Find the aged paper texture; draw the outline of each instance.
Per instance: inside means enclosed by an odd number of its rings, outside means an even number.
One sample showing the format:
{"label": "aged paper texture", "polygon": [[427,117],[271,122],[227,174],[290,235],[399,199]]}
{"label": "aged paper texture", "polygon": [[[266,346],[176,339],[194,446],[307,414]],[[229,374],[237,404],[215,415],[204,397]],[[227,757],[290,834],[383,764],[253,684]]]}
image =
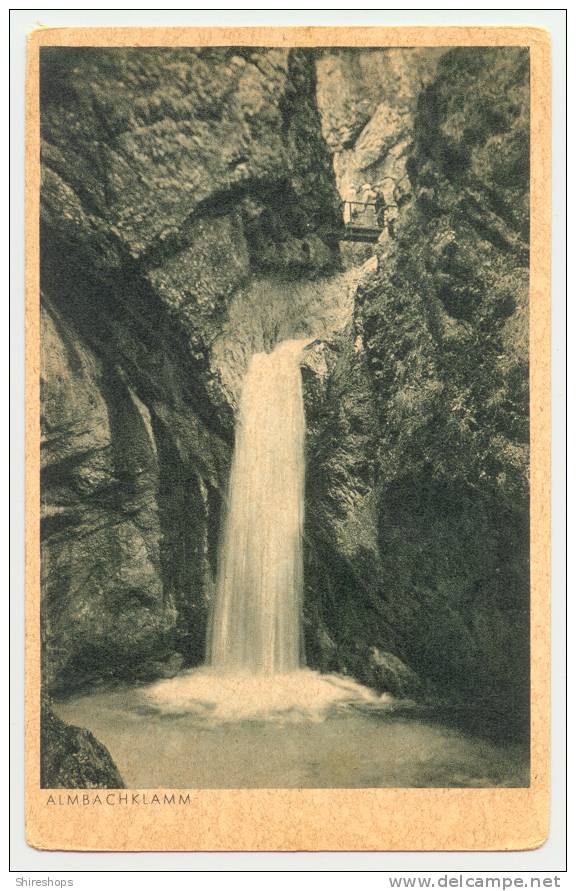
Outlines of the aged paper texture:
{"label": "aged paper texture", "polygon": [[499,27],[267,28],[44,28],[30,34],[28,43],[26,213],[26,835],[40,849],[82,851],[487,851],[534,849],[547,838],[549,809],[550,265],[550,46],[543,29]]}

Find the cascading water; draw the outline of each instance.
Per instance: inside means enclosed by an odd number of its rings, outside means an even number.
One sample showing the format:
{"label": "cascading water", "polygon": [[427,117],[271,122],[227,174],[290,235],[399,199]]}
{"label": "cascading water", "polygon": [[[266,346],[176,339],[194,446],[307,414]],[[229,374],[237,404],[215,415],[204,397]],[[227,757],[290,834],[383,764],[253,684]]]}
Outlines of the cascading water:
{"label": "cascading water", "polygon": [[332,711],[357,703],[373,705],[387,700],[350,679],[336,675],[322,675],[303,666],[301,631],[303,575],[302,540],[304,513],[304,462],[305,422],[300,364],[304,347],[310,340],[284,340],[270,353],[253,354],[243,382],[224,527],[220,549],[216,594],[207,636],[206,665],[184,672],[172,679],[157,682],[142,693],[147,705],[169,713],[191,713],[202,723],[208,725],[248,720],[321,721]]}
{"label": "cascading water", "polygon": [[207,641],[207,661],[214,669],[268,675],[294,671],[300,667],[301,656],[302,540],[304,505],[304,445],[305,425],[300,367],[301,353],[308,340],[289,340],[280,343],[271,354],[257,353],[251,359],[242,390],[224,533],[221,549],[215,603]]}

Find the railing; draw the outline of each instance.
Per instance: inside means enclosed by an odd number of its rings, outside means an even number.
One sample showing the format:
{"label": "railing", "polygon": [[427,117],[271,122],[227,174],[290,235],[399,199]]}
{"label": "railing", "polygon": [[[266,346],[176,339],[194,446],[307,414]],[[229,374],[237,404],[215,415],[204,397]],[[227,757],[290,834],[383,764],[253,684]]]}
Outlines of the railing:
{"label": "railing", "polygon": [[343,201],[341,205],[345,225],[359,226],[365,228],[380,228],[378,220],[377,207],[375,202]]}
{"label": "railing", "polygon": [[[344,226],[344,231],[340,238],[344,240],[370,242],[376,242],[383,231],[387,229],[389,236],[394,237],[394,223],[398,206],[394,200],[387,202],[382,193],[373,201],[343,200],[340,204]],[[396,186],[395,181],[390,177],[385,177],[389,182]]]}

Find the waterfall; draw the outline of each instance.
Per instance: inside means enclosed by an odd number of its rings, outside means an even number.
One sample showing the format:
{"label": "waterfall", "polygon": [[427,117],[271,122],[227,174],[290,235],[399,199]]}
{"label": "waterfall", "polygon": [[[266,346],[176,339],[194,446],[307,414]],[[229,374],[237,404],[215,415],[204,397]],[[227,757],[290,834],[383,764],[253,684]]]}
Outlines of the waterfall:
{"label": "waterfall", "polygon": [[280,343],[270,354],[259,353],[252,356],[242,387],[224,531],[220,552],[215,601],[208,634],[207,659],[212,668],[226,672],[271,675],[296,671],[301,665],[302,545],[304,506],[304,446],[305,426],[300,365],[301,353],[308,340],[289,340]]}
{"label": "waterfall", "polygon": [[169,714],[189,714],[204,727],[243,721],[320,722],[335,711],[360,705],[372,707],[389,701],[347,677],[320,674],[302,665],[301,624],[303,575],[302,536],[304,513],[304,447],[305,427],[300,366],[302,350],[309,340],[289,340],[281,342],[270,354],[260,353],[252,356],[242,386],[227,504],[219,555],[216,592],[208,631],[206,665],[187,670],[173,678],[160,680],[142,692],[147,706]]}

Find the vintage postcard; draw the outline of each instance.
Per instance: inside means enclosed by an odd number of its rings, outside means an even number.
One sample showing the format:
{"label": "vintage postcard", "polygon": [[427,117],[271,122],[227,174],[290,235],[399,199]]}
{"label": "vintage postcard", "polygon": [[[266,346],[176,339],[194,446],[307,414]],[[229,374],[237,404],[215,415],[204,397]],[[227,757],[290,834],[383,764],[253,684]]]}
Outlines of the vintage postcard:
{"label": "vintage postcard", "polygon": [[550,87],[548,34],[536,28],[41,28],[29,36],[27,111],[27,840],[47,850],[134,851],[509,850],[539,847],[548,833],[549,747],[549,431]]}

